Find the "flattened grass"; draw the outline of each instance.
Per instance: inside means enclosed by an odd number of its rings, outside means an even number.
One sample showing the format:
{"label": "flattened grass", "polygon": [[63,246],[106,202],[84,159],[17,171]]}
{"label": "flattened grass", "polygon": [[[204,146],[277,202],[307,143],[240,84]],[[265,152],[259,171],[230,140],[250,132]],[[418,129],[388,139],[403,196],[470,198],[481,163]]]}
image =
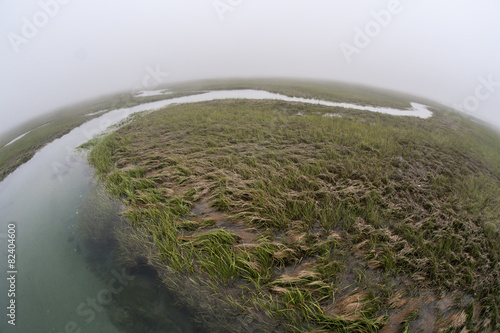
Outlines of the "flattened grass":
{"label": "flattened grass", "polygon": [[[343,109],[276,101],[251,101],[229,100],[224,101],[174,106],[140,117],[100,141],[90,153],[90,159],[111,192],[127,201],[129,221],[138,229],[147,231],[139,242],[153,244],[161,259],[155,267],[170,267],[181,276],[202,278],[193,284],[201,289],[205,285],[225,300],[221,306],[231,315],[248,316],[268,329],[367,332],[375,332],[386,323],[395,310],[391,299],[397,288],[410,295],[425,289],[437,294],[461,293],[471,301],[456,305],[456,311],[480,304],[456,329],[499,328],[500,282],[500,147],[497,135],[459,117],[436,110],[432,118],[397,117]],[[255,236],[253,240],[243,238],[235,226],[245,226]],[[212,210],[221,215],[210,223],[202,223]],[[201,202],[211,207],[199,213],[193,208]],[[400,329],[407,330],[417,315],[412,315]],[[341,116],[333,118],[322,116],[332,111]],[[221,314],[214,304],[213,312],[219,321]],[[449,315],[433,309],[435,317]]]}

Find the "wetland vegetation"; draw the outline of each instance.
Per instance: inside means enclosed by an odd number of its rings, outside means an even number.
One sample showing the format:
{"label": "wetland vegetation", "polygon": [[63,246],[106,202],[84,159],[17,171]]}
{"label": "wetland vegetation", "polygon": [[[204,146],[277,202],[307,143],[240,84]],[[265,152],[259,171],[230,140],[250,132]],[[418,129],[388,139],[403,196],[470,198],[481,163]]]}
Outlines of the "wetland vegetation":
{"label": "wetland vegetation", "polygon": [[63,108],[32,120],[19,127],[12,130],[0,137],[0,181],[6,177],[17,168],[31,159],[35,153],[49,143],[61,137],[82,124],[100,116],[105,113],[115,109],[130,107],[169,98],[173,98],[192,94],[192,92],[182,92],[176,91],[171,94],[167,95],[140,97],[125,93],[107,96],[84,103],[80,103],[70,107]]}
{"label": "wetland vegetation", "polygon": [[[500,298],[500,147],[498,134],[435,105],[432,118],[398,117],[353,110],[279,101],[225,100],[167,107],[157,112],[138,114],[114,132],[90,143],[89,159],[109,192],[126,204],[124,215],[129,224],[115,231],[123,262],[128,266],[147,265],[155,268],[165,284],[185,302],[212,331],[406,332],[415,330],[453,332],[498,330]],[[303,89],[302,83],[281,88],[268,82],[266,90],[296,96],[397,107],[410,104],[402,97],[374,96],[336,91],[330,87]],[[234,88],[258,88],[252,84]]]}

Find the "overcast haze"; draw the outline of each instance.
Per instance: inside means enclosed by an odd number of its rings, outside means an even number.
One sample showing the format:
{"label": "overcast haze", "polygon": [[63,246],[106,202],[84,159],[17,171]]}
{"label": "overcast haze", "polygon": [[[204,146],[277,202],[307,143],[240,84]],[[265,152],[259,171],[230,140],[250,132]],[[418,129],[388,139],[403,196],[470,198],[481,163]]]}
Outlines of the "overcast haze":
{"label": "overcast haze", "polygon": [[462,104],[466,111],[499,127],[500,85],[500,0],[383,1],[320,0],[219,0],[174,0],[142,1],[120,0],[96,1],[70,0],[12,1],[0,0],[1,114],[0,133],[33,117],[59,107],[113,92],[129,90],[141,85],[151,71],[156,71],[162,83],[208,78],[231,77],[300,77],[352,82],[411,93],[451,105]]}

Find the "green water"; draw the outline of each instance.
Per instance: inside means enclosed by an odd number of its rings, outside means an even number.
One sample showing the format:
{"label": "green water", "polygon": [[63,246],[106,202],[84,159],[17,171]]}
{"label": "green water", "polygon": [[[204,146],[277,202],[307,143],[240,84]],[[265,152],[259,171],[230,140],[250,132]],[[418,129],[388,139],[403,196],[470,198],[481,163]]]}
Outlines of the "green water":
{"label": "green water", "polygon": [[[196,327],[187,311],[174,305],[176,300],[156,278],[154,272],[145,267],[125,270],[114,257],[113,244],[96,244],[87,241],[79,234],[76,225],[82,212],[84,201],[94,183],[93,173],[83,156],[74,155],[71,151],[87,139],[86,135],[94,130],[99,130],[103,120],[91,122],[48,145],[35,155],[33,159],[21,167],[0,183],[0,270],[2,277],[0,284],[0,332],[38,333],[43,332],[97,332],[101,333],[136,332],[199,332],[200,328]],[[8,224],[15,224],[15,295],[8,292],[11,286],[7,278],[13,274],[6,273],[12,269],[7,266],[8,242]],[[11,299],[15,301],[15,322],[7,316]]]}

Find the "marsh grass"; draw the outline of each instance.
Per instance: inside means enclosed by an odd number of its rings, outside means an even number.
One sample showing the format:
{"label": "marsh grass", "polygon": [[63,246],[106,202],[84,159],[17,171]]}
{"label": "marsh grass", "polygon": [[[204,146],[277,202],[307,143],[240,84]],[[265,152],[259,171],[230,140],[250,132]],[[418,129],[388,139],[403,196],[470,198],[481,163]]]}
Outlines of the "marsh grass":
{"label": "marsh grass", "polygon": [[[123,105],[116,96],[107,96],[54,111],[31,120],[12,130],[0,137],[0,181],[13,171],[18,167],[31,159],[34,154],[45,145],[66,134],[76,127],[94,118],[98,117],[104,113],[87,115],[99,111],[104,110],[108,111]],[[23,137],[9,145],[4,146],[13,139],[29,131],[31,131]]]}
{"label": "marsh grass", "polygon": [[[18,167],[31,159],[36,152],[47,144],[58,138],[68,133],[73,129],[94,118],[101,116],[105,113],[115,109],[135,106],[140,104],[190,95],[194,94],[197,92],[181,91],[173,91],[173,93],[168,95],[158,96],[138,97],[132,98],[128,93],[117,94],[103,97],[87,102],[64,108],[39,117],[24,124],[12,130],[0,137],[0,182]],[[23,137],[9,145],[5,146],[9,141],[29,131],[31,131]],[[91,114],[99,111],[103,111],[96,114]]]}
{"label": "marsh grass", "polygon": [[[436,110],[434,116],[426,120],[286,102],[230,100],[175,106],[140,117],[100,140],[91,151],[89,158],[110,192],[128,204],[127,216],[137,235],[133,240],[121,235],[144,250],[152,265],[191,282],[192,291],[209,292],[221,300],[199,310],[206,322],[232,321],[234,314],[272,330],[375,332],[386,323],[394,308],[391,298],[398,288],[417,295],[421,289],[438,294],[460,292],[469,296],[479,306],[457,329],[485,326],[498,330],[500,297],[499,282],[500,263],[500,147],[497,135],[457,116]],[[235,225],[245,226],[255,238],[246,240]],[[205,211],[194,213],[194,205],[207,202]],[[400,328],[405,332],[414,319],[413,314]],[[331,111],[342,116],[334,118],[321,117]],[[213,211],[222,216],[211,218]],[[461,306],[470,310],[470,302]],[[433,308],[435,317],[442,314]]]}

